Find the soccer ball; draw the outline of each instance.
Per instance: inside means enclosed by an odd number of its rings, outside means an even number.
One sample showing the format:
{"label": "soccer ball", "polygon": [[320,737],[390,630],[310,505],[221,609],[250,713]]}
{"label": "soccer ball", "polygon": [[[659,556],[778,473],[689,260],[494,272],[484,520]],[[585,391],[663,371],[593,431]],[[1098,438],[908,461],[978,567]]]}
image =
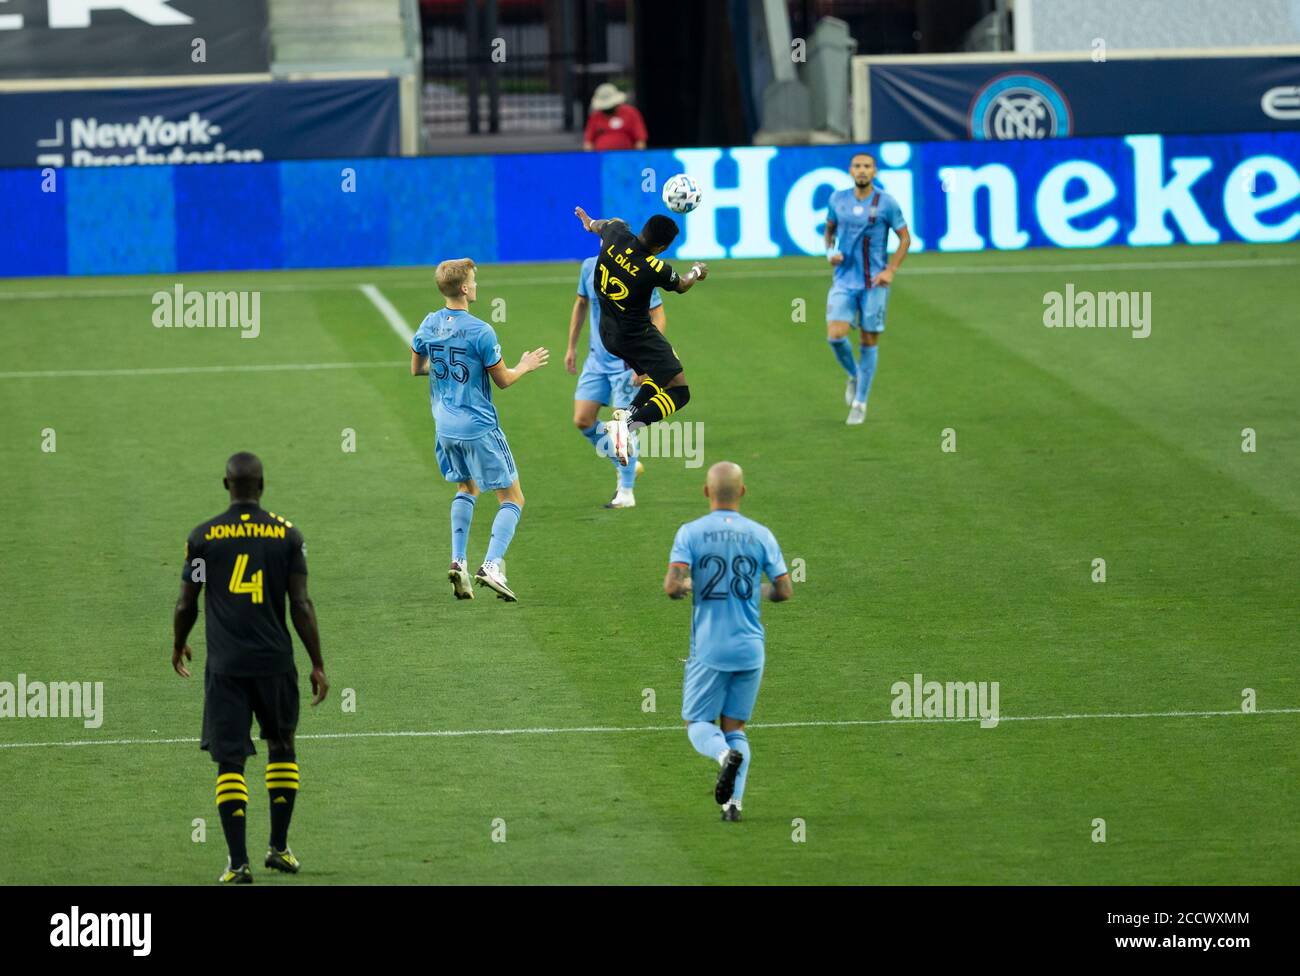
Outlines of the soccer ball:
{"label": "soccer ball", "polygon": [[664,202],[668,209],[678,213],[688,213],[698,206],[702,198],[702,193],[696,182],[690,177],[684,174],[678,174],[666,181],[663,187],[662,196]]}

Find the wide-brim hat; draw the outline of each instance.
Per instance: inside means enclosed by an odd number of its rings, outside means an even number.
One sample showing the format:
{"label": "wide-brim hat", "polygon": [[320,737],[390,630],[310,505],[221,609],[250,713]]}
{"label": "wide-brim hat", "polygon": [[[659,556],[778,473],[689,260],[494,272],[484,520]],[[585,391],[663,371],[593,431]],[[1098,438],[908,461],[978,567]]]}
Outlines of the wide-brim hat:
{"label": "wide-brim hat", "polygon": [[596,111],[608,111],[626,102],[626,95],[611,83],[607,82],[601,84],[595,89],[591,101],[591,110]]}

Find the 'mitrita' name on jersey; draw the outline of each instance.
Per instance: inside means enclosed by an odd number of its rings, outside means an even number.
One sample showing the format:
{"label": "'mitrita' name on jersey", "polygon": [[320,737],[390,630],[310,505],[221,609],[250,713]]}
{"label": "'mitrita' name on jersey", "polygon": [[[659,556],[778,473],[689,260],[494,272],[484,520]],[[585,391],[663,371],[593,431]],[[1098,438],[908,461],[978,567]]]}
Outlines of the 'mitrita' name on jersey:
{"label": "'mitrita' name on jersey", "polygon": [[294,670],[292,640],[285,621],[285,604],[290,574],[307,574],[303,534],[288,521],[252,503],[236,503],[223,513],[197,526],[188,537],[182,581],[205,583],[206,668],[211,672],[237,676],[266,676]]}
{"label": "'mitrita' name on jersey", "polygon": [[652,254],[622,219],[611,218],[601,232],[601,248],[595,267],[595,285],[601,308],[600,329],[603,340],[607,334],[615,338],[604,344],[618,348],[618,336],[634,336],[654,328],[649,315],[650,302],[656,287],[676,291],[679,275],[665,262]]}

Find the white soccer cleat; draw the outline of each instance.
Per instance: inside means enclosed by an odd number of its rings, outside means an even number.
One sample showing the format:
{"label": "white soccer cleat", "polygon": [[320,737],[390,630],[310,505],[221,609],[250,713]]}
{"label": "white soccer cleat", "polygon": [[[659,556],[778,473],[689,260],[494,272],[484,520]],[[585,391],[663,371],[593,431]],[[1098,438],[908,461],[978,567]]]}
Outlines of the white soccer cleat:
{"label": "white soccer cleat", "polygon": [[845,405],[852,406],[855,401],[857,389],[857,381],[855,377],[850,377],[847,382],[845,393]]}
{"label": "white soccer cleat", "polygon": [[860,425],[864,422],[867,408],[865,403],[854,402],[851,406],[850,412],[846,421],[846,425]]}
{"label": "white soccer cleat", "polygon": [[614,455],[621,465],[626,466],[629,460],[629,434],[627,422],[629,411],[624,409],[615,409],[611,418],[606,424],[606,430]]}
{"label": "white soccer cleat", "polygon": [[471,578],[467,570],[466,562],[453,560],[450,565],[448,572],[448,578],[452,585],[455,598],[459,600],[473,599],[474,595],[471,583]]}
{"label": "white soccer cleat", "polygon": [[618,509],[635,507],[635,498],[632,490],[619,487],[611,501],[605,504],[604,508],[611,509]]}
{"label": "white soccer cleat", "polygon": [[510,602],[517,602],[517,597],[509,587],[503,569],[497,561],[485,561],[473,578],[479,586],[486,586],[496,592],[498,598]]}

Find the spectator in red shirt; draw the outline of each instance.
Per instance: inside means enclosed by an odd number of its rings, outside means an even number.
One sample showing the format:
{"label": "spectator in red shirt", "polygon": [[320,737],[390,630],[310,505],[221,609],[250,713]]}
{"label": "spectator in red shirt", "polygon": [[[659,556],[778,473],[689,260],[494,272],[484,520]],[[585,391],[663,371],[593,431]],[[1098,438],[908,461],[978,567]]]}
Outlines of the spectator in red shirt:
{"label": "spectator in red shirt", "polygon": [[598,86],[593,95],[590,106],[591,110],[585,130],[583,146],[585,150],[601,150],[642,149],[646,147],[647,134],[643,118],[636,108],[626,103],[626,97],[614,84],[606,82]]}

